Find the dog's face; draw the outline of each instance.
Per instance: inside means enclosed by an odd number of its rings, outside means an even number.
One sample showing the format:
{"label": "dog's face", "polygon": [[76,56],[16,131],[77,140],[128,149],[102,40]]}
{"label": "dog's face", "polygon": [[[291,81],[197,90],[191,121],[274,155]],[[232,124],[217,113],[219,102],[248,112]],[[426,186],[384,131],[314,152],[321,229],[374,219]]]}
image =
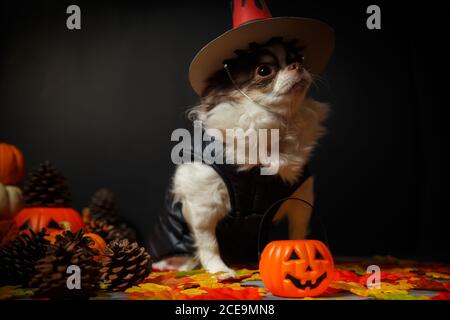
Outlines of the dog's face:
{"label": "dog's face", "polygon": [[277,37],[262,45],[251,44],[249,50],[236,50],[238,57],[231,60],[224,61],[228,70],[219,70],[209,81],[209,85],[205,92],[204,101],[210,101],[211,108],[225,99],[239,99],[247,98],[238,90],[241,90],[255,102],[269,108],[274,112],[283,112],[287,109],[298,108],[304,99],[312,81],[311,75],[303,66],[302,48],[298,48],[292,43],[286,43]]}

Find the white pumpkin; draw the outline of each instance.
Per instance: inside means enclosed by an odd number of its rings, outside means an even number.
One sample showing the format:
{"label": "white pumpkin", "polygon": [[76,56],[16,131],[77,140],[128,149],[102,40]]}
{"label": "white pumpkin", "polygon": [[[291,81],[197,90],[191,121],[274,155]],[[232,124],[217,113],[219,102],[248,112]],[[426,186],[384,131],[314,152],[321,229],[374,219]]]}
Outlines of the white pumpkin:
{"label": "white pumpkin", "polygon": [[0,220],[13,218],[22,208],[23,202],[22,193],[19,187],[14,186],[4,185],[0,183]]}

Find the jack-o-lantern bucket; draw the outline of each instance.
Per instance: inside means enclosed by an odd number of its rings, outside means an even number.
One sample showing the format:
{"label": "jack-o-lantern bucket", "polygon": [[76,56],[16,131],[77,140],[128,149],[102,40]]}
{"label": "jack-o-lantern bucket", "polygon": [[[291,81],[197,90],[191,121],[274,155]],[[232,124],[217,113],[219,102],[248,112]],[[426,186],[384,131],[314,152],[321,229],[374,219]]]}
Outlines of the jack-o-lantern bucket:
{"label": "jack-o-lantern bucket", "polygon": [[65,229],[61,226],[66,224],[68,231],[77,232],[81,229],[85,230],[85,225],[79,213],[73,209],[69,208],[54,208],[38,207],[36,208],[25,208],[17,214],[14,220],[18,228],[23,232],[27,232],[28,229],[32,229],[34,232],[38,232],[45,228],[49,234],[50,233],[56,231],[61,231]]}
{"label": "jack-o-lantern bucket", "polygon": [[259,265],[261,278],[267,289],[275,295],[284,297],[297,298],[315,296],[319,295],[324,292],[333,279],[334,271],[334,265],[333,258],[327,246],[320,241],[316,240],[280,240],[270,242],[264,249],[260,259]]}

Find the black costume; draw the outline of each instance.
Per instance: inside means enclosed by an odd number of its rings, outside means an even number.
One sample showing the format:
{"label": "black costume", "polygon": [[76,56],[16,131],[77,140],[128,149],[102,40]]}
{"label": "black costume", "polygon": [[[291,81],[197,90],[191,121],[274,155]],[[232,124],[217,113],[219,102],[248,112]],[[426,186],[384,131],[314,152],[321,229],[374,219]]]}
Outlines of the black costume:
{"label": "black costume", "polygon": [[[265,213],[269,215],[263,220],[269,222],[262,225],[262,235],[265,242],[269,241],[269,230],[274,230],[270,224],[270,222],[281,204],[275,205],[268,213],[267,211],[276,201],[291,196],[303,183],[311,175],[306,165],[300,178],[292,185],[284,182],[279,175],[260,175],[260,167],[255,167],[247,171],[237,171],[238,166],[233,164],[220,164],[208,162],[203,157],[202,162],[211,166],[222,178],[228,190],[231,207],[229,214],[219,223],[216,229],[216,234],[222,258],[226,264],[250,265],[258,263],[258,244],[260,224]],[[194,250],[193,246],[194,242],[191,232],[183,217],[182,210],[182,204],[178,202],[172,205],[173,195],[168,191],[166,195],[166,210],[159,218],[153,231],[149,249],[153,259],[157,261],[169,257],[179,255],[193,255]],[[278,237],[287,239],[287,225],[277,228]],[[211,142],[207,141],[203,143],[203,149]],[[192,152],[193,157],[199,154]]]}

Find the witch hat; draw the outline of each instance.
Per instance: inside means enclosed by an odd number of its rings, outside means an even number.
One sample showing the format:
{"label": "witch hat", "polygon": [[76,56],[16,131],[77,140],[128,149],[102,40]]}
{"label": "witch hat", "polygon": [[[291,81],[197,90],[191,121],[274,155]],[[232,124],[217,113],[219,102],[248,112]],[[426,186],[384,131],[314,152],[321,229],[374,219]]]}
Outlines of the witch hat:
{"label": "witch hat", "polygon": [[283,37],[284,41],[298,40],[300,45],[305,46],[303,53],[305,58],[304,63],[306,69],[313,73],[317,74],[321,72],[328,62],[334,48],[334,30],[327,24],[317,20],[298,17],[272,17],[270,12],[264,0],[234,0],[233,7],[233,29],[229,30],[210,42],[199,51],[191,63],[189,70],[189,80],[196,93],[201,97],[207,85],[207,81],[212,75],[223,67],[223,61],[237,57],[234,50],[241,49],[246,49],[250,42],[263,43],[274,37]]}

